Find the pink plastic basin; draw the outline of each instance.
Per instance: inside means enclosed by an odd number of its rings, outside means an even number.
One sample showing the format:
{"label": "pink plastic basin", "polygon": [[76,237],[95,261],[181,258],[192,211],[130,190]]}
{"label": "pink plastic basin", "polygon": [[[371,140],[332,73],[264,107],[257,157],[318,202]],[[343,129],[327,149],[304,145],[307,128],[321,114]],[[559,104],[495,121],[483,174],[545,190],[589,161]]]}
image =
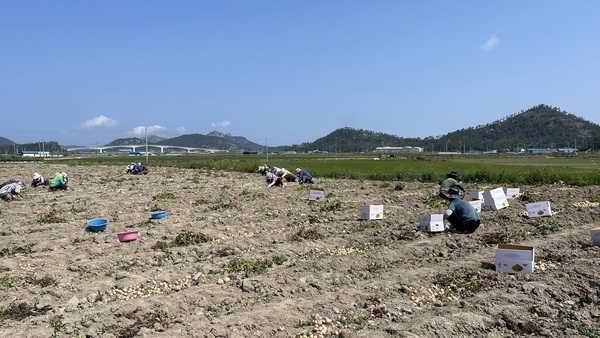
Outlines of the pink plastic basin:
{"label": "pink plastic basin", "polygon": [[137,231],[122,232],[117,234],[118,238],[120,242],[127,242],[136,240],[138,237],[139,232],[136,230]]}

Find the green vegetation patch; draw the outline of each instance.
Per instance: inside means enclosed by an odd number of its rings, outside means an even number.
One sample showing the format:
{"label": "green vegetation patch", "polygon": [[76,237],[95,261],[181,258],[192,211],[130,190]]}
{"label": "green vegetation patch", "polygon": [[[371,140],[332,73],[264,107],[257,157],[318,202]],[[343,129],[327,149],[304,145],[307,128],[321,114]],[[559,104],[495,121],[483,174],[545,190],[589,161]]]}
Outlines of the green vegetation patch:
{"label": "green vegetation patch", "polygon": [[30,304],[25,302],[21,302],[19,303],[11,303],[6,307],[0,309],[0,321],[5,321],[3,320],[9,319],[13,320],[20,321],[32,316],[38,315],[35,305]]}
{"label": "green vegetation patch", "polygon": [[534,229],[534,234],[541,235],[547,235],[556,232],[560,230],[561,226],[557,221],[549,219],[541,219],[531,224],[534,226],[535,230]]}
{"label": "green vegetation patch", "polygon": [[59,216],[59,211],[58,211],[54,209],[49,212],[38,217],[37,222],[41,224],[60,223],[64,223],[68,221],[64,218]]}
{"label": "green vegetation patch", "polygon": [[240,197],[244,198],[246,200],[251,200],[264,199],[268,196],[265,193],[256,191],[251,191],[247,189],[245,189],[240,193]]}
{"label": "green vegetation patch", "polygon": [[511,230],[501,229],[503,230],[498,230],[482,234],[480,238],[482,242],[488,245],[493,245],[505,243],[513,243],[517,242],[525,237],[525,232],[522,230]]}
{"label": "green vegetation patch", "polygon": [[152,246],[153,249],[162,250],[169,248],[176,247],[182,247],[204,243],[211,241],[212,239],[211,237],[200,232],[191,232],[189,231],[178,234],[175,239],[170,242],[159,241],[159,242]]}
{"label": "green vegetation patch", "polygon": [[274,265],[281,265],[288,259],[284,256],[274,256],[270,259],[263,259],[247,260],[239,258],[235,258],[229,262],[225,270],[230,273],[236,273],[243,272],[246,277],[263,272]]}
{"label": "green vegetation patch", "polygon": [[449,203],[450,202],[442,198],[437,195],[433,195],[426,199],[425,202],[426,205],[432,208],[443,208],[448,206]]}
{"label": "green vegetation patch", "polygon": [[58,285],[58,281],[54,278],[48,275],[42,276],[44,277],[38,278],[33,275],[29,275],[25,277],[25,282],[29,284],[36,285],[37,285],[43,288],[45,287]]}
{"label": "green vegetation patch", "polygon": [[593,325],[595,326],[585,324],[568,318],[563,318],[560,323],[563,329],[563,330],[568,329],[572,329],[577,331],[581,335],[590,338],[600,338],[600,325]]}
{"label": "green vegetation patch", "polygon": [[176,196],[172,193],[170,192],[164,192],[153,196],[152,199],[154,201],[159,200],[170,199],[174,199],[175,197]]}
{"label": "green vegetation patch", "polygon": [[22,247],[20,246],[14,246],[10,248],[6,248],[0,249],[0,257],[4,257],[11,256],[18,254],[29,254],[33,252],[32,249],[33,245],[29,244]]}
{"label": "green vegetation patch", "polygon": [[440,273],[433,277],[433,285],[445,290],[445,292],[457,296],[471,296],[480,292],[488,290],[493,287],[497,280],[497,274],[493,274],[488,276],[480,275],[477,271],[462,268],[446,273]]}
{"label": "green vegetation patch", "polygon": [[332,212],[341,211],[345,209],[347,209],[346,208],[343,203],[339,201],[329,200],[326,199],[321,201],[311,202],[310,204],[313,209],[316,209],[322,212]]}
{"label": "green vegetation patch", "polygon": [[303,228],[301,229],[291,236],[291,241],[313,240],[318,240],[324,238],[324,234],[323,236],[316,228],[312,227],[308,228]]}
{"label": "green vegetation patch", "polygon": [[18,283],[19,279],[18,277],[7,275],[9,274],[6,274],[0,278],[0,289],[5,290],[10,288]]}

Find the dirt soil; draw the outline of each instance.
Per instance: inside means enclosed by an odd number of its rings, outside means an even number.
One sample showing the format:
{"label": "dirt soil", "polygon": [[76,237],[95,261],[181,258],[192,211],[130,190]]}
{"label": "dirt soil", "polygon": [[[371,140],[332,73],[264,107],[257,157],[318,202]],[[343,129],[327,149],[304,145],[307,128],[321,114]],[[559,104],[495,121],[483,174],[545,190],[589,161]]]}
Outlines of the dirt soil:
{"label": "dirt soil", "polygon": [[[600,333],[600,247],[592,245],[589,230],[600,225],[600,187],[520,186],[522,197],[510,200],[508,209],[481,212],[482,226],[474,234],[426,233],[419,230],[419,214],[443,213],[446,203],[436,199],[437,185],[414,182],[387,182],[321,179],[313,186],[292,183],[283,188],[268,188],[262,175],[206,170],[188,170],[151,167],[148,175],[125,175],[125,166],[65,166],[41,164],[0,164],[0,179],[18,178],[27,185],[20,200],[0,203],[0,337],[123,337],[517,337],[598,337]],[[494,245],[504,242],[535,247],[535,271],[530,275],[495,272]],[[60,171],[68,172],[71,191],[53,192],[28,186],[35,171],[47,178]],[[553,216],[529,219],[524,204],[534,201],[550,201]],[[384,205],[384,220],[360,220],[359,205]],[[87,230],[86,221],[100,216],[110,220],[105,231],[96,233]],[[132,229],[139,230],[138,240],[121,244],[116,233]],[[309,188],[324,188],[326,199],[308,202]],[[165,210],[168,216],[159,220],[148,219],[155,210]],[[497,188],[464,182],[469,191]]]}

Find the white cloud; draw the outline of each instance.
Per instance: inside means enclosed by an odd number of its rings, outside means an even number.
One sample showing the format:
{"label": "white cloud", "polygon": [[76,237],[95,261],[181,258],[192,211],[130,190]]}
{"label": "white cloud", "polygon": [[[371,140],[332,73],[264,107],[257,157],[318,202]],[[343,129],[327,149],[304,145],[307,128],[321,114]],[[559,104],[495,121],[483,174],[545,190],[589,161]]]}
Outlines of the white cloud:
{"label": "white cloud", "polygon": [[146,127],[148,135],[151,135],[160,136],[165,134],[167,130],[168,129],[162,126],[156,125],[154,126],[138,126],[133,128],[133,132],[132,133],[136,136],[145,136],[146,134]]}
{"label": "white cloud", "polygon": [[493,35],[489,37],[481,47],[483,50],[488,51],[492,50],[493,49],[498,45],[499,41],[499,39],[495,36],[497,35]]}
{"label": "white cloud", "polygon": [[187,128],[185,127],[180,127],[176,128],[176,131],[181,135],[183,135],[187,133]]}
{"label": "white cloud", "polygon": [[224,121],[216,122],[212,122],[211,124],[213,129],[217,129],[217,127],[220,127],[225,128],[231,125],[231,122],[227,120],[222,120]]}
{"label": "white cloud", "polygon": [[105,127],[111,127],[116,125],[117,121],[107,117],[103,115],[99,115],[99,116],[93,118],[87,121],[82,124],[82,127],[86,128]]}

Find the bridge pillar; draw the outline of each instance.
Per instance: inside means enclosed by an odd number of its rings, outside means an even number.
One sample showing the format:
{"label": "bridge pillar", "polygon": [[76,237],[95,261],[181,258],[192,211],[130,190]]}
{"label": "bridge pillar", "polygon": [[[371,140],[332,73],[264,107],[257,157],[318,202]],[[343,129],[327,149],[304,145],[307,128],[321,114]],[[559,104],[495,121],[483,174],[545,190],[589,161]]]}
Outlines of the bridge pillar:
{"label": "bridge pillar", "polygon": [[161,146],[160,148],[161,154],[164,154],[164,147]]}

